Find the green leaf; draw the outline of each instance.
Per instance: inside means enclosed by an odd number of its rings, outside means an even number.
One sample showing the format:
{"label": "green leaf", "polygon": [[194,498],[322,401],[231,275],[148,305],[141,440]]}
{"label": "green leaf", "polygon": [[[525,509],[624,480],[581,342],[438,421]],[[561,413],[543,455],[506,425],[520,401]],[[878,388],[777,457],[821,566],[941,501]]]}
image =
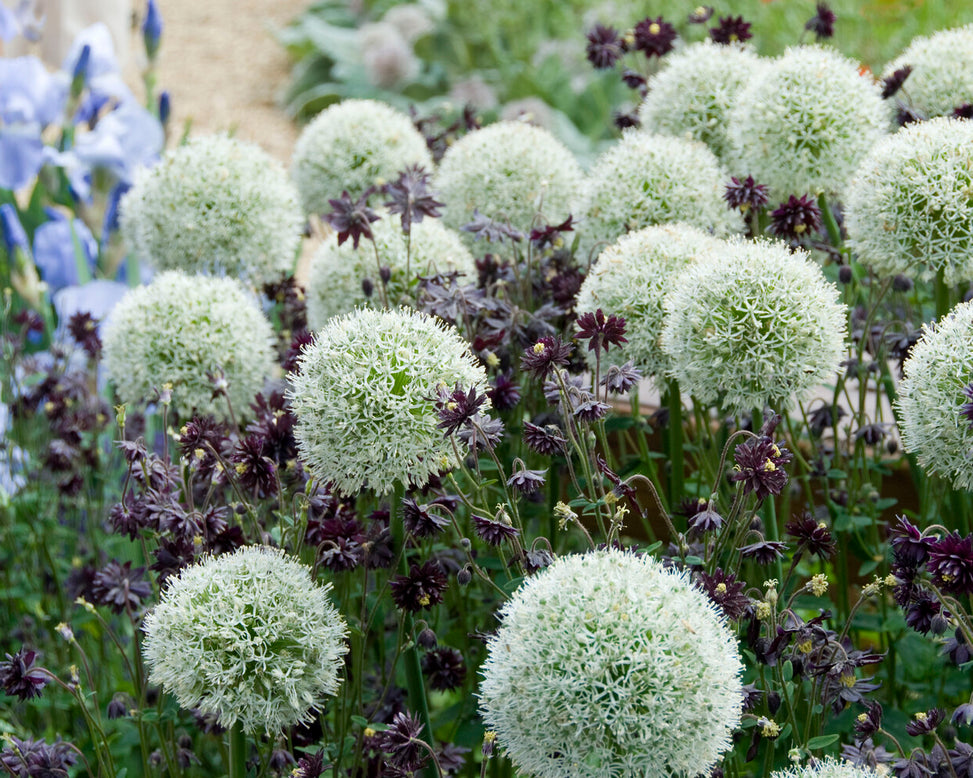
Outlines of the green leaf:
{"label": "green leaf", "polygon": [[808,740],[806,747],[810,750],[822,749],[827,747],[838,741],[840,737],[839,734],[830,734],[815,737]]}
{"label": "green leaf", "polygon": [[782,667],[782,677],[785,682],[790,681],[793,677],[793,666],[791,661],[787,659],[784,663]]}

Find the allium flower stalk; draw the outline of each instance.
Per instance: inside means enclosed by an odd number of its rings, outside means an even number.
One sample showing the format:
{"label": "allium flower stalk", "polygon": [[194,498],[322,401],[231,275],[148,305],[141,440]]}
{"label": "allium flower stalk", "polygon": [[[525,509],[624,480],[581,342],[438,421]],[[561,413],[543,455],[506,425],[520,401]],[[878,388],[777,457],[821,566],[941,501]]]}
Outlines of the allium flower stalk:
{"label": "allium flower stalk", "polygon": [[429,316],[408,310],[380,311],[361,309],[348,315],[331,319],[300,357],[298,372],[290,374],[288,396],[298,421],[295,432],[302,461],[314,477],[333,484],[340,494],[352,495],[365,487],[381,495],[390,491],[395,484],[422,486],[433,476],[458,465],[452,444],[442,436],[435,404],[438,388],[459,385],[484,392],[487,384],[484,369],[475,363],[467,344],[457,332]]}
{"label": "allium flower stalk", "polygon": [[447,226],[457,229],[473,220],[475,211],[492,220],[507,224],[525,234],[538,224],[563,222],[571,213],[573,200],[582,180],[581,168],[571,152],[548,131],[526,123],[509,121],[494,124],[466,135],[449,148],[442,160],[433,184],[445,204],[443,219]]}
{"label": "allium flower stalk", "polygon": [[394,180],[405,167],[416,164],[432,170],[432,159],[422,135],[416,130],[408,116],[383,103],[371,100],[349,99],[331,106],[318,115],[303,131],[296,144],[291,169],[305,213],[322,213],[328,209],[328,199],[337,198],[345,189],[355,198],[368,188]]}
{"label": "allium flower stalk", "polygon": [[886,131],[891,122],[891,110],[882,100],[879,86],[869,78],[860,74],[858,64],[831,49],[818,46],[805,46],[790,49],[756,73],[730,110],[727,132],[734,160],[729,164],[734,173],[750,174],[759,181],[770,186],[773,198],[779,201],[793,194],[841,194],[851,179],[859,163]]}
{"label": "allium flower stalk", "polygon": [[589,174],[580,197],[578,211],[583,220],[579,229],[583,250],[589,250],[602,242],[615,240],[625,233],[649,226],[679,221],[719,235],[740,231],[743,225],[738,213],[728,212],[722,197],[727,176],[712,152],[703,144],[685,139],[628,130],[618,142],[598,158]]}
{"label": "allium flower stalk", "polygon": [[945,282],[950,285],[973,279],[973,200],[969,197],[973,183],[973,122],[943,117],[907,126],[876,145],[863,161],[847,193],[845,216],[849,236],[860,261],[884,275],[905,274],[928,281],[942,271]]}
{"label": "allium flower stalk", "polygon": [[905,67],[911,68],[902,94],[908,106],[924,118],[951,115],[954,109],[970,101],[973,91],[973,25],[967,25],[963,27],[939,31],[931,35],[918,37],[896,58],[887,64],[882,72],[886,79]]}
{"label": "allium flower stalk", "polygon": [[895,405],[903,446],[907,452],[915,453],[919,464],[929,472],[950,479],[956,489],[973,489],[973,469],[970,456],[973,449],[973,429],[962,411],[967,399],[965,390],[973,376],[973,302],[959,304],[934,326],[924,325],[922,337],[913,348],[903,367],[904,378],[900,385]]}
{"label": "allium flower stalk", "polygon": [[480,706],[485,723],[520,773],[538,778],[574,778],[690,776],[708,772],[731,744],[729,737],[740,721],[743,702],[740,653],[718,607],[682,573],[664,569],[652,558],[612,549],[564,557],[527,580],[501,610],[501,627],[490,639],[480,690]]}
{"label": "allium flower stalk", "polygon": [[729,146],[726,134],[727,115],[739,92],[764,64],[755,53],[742,45],[719,45],[706,41],[689,46],[667,57],[665,67],[648,80],[648,92],[638,111],[642,127],[647,132],[686,138],[703,142],[725,164],[728,158]]}
{"label": "allium flower stalk", "polygon": [[[400,216],[381,211],[381,217],[370,225],[374,241],[363,241],[356,250],[348,240],[341,246],[336,235],[327,236],[310,261],[306,297],[308,325],[313,330],[321,329],[332,316],[349,313],[361,305],[381,305],[383,283],[386,297],[392,306],[415,300],[410,284],[417,275],[461,273],[460,283],[467,284],[476,281],[476,267],[474,258],[457,233],[443,226],[439,220],[428,219],[412,224],[409,238],[402,232]],[[388,268],[389,280],[383,281],[379,273],[379,267]],[[370,285],[368,295],[362,285],[366,280]]]}
{"label": "allium flower stalk", "polygon": [[814,387],[834,376],[845,353],[846,309],[838,300],[838,293],[804,251],[792,251],[781,242],[748,242],[728,241],[724,251],[698,260],[681,273],[665,300],[666,317],[662,335],[662,348],[671,360],[671,372],[684,390],[706,403],[718,401],[728,412],[743,413],[769,406],[778,410],[788,407]]}
{"label": "allium flower stalk", "polygon": [[214,383],[208,376],[221,373],[225,381],[226,392],[235,414],[244,413],[273,370],[273,331],[254,298],[239,282],[231,279],[186,275],[174,270],[158,275],[151,285],[132,290],[118,303],[104,329],[104,364],[121,400],[126,403],[151,402],[167,383],[171,385],[173,407],[181,418],[190,420],[194,412],[229,418],[226,396],[214,396]]}
{"label": "allium flower stalk", "polygon": [[[582,284],[575,307],[579,314],[602,309],[624,318],[627,343],[603,356],[604,363],[620,366],[630,359],[643,376],[664,379],[670,361],[659,345],[664,315],[662,302],[680,272],[702,255],[719,252],[723,242],[696,228],[681,224],[670,224],[645,228],[623,236],[604,250]],[[594,366],[594,354],[586,354],[590,365]]]}
{"label": "allium flower stalk", "polygon": [[209,557],[170,578],[159,603],[145,618],[143,650],[151,681],[173,694],[182,707],[217,716],[220,725],[228,728],[238,722],[247,733],[275,735],[285,728],[312,720],[314,711],[339,689],[339,674],[347,648],[345,623],[329,599],[330,584],[318,585],[312,578],[309,569],[277,548],[250,546],[219,557]]}
{"label": "allium flower stalk", "polygon": [[296,191],[282,166],[257,146],[223,136],[200,137],[167,153],[156,167],[138,172],[134,186],[121,201],[120,229],[132,253],[160,270],[176,269],[191,273],[206,273],[244,279],[259,287],[292,271],[304,223]]}

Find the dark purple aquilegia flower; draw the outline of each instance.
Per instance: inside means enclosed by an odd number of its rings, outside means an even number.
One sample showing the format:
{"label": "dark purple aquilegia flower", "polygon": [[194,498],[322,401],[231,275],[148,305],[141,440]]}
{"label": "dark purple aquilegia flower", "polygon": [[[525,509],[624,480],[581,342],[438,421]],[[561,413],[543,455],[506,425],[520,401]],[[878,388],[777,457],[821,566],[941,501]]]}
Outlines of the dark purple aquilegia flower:
{"label": "dark purple aquilegia flower", "polygon": [[760,499],[781,494],[788,478],[787,474],[783,467],[793,459],[793,454],[768,436],[757,436],[749,439],[735,448],[734,455],[736,463],[728,478],[733,482],[743,482],[744,493],[755,493]]}
{"label": "dark purple aquilegia flower", "polygon": [[720,18],[716,27],[710,29],[709,33],[712,40],[716,43],[727,44],[749,40],[752,36],[750,30],[751,24],[747,22],[740,16],[734,17],[729,16]]}
{"label": "dark purple aquilegia flower", "polygon": [[958,532],[953,532],[933,542],[929,549],[926,567],[930,573],[935,584],[948,594],[964,595],[973,594],[973,535],[960,536]]}
{"label": "dark purple aquilegia flower", "polygon": [[637,23],[634,29],[635,49],[644,52],[646,57],[662,57],[673,50],[675,41],[678,35],[674,26],[660,16],[655,19],[647,18]]}
{"label": "dark purple aquilegia flower", "polygon": [[586,33],[587,42],[586,55],[589,62],[597,69],[605,69],[612,68],[625,51],[624,45],[617,31],[614,27],[597,24]]}
{"label": "dark purple aquilegia flower", "polygon": [[324,215],[325,220],[338,232],[338,245],[343,244],[347,239],[352,238],[354,249],[358,248],[361,238],[372,239],[373,235],[370,224],[379,219],[378,215],[368,207],[367,201],[374,190],[368,189],[357,200],[353,200],[347,191],[343,191],[341,197],[337,199],[328,199],[333,211]]}
{"label": "dark purple aquilegia flower", "polygon": [[752,211],[758,211],[764,207],[769,200],[768,186],[762,184],[758,184],[752,176],[748,175],[744,180],[732,176],[730,182],[726,185],[723,197],[731,209],[739,210],[744,213]]}
{"label": "dark purple aquilegia flower", "polygon": [[41,695],[41,690],[50,682],[50,677],[46,671],[35,666],[36,652],[27,648],[23,648],[14,654],[6,654],[6,660],[0,663],[0,686],[7,695],[13,696],[25,701]]}
{"label": "dark purple aquilegia flower", "polygon": [[777,236],[793,240],[799,240],[812,234],[820,229],[822,225],[822,213],[816,202],[808,195],[797,197],[791,195],[787,201],[771,212],[770,232]]}
{"label": "dark purple aquilegia flower", "polygon": [[390,583],[391,595],[396,605],[401,609],[413,612],[429,608],[441,602],[448,583],[446,576],[441,567],[436,561],[428,561],[420,565],[412,564],[407,575],[396,576]]}
{"label": "dark purple aquilegia flower", "polygon": [[436,218],[440,216],[439,208],[443,206],[429,189],[429,175],[420,165],[410,165],[400,174],[396,180],[385,185],[383,190],[390,199],[384,204],[391,214],[401,214],[401,224],[403,232],[407,233],[411,232],[411,224],[421,222],[424,217]]}

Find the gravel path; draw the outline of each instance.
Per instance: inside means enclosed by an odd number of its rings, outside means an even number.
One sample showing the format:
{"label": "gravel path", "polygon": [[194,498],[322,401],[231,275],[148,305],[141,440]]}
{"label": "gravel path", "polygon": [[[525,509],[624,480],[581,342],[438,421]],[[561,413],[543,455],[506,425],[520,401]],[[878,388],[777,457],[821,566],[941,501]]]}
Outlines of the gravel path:
{"label": "gravel path", "polygon": [[160,55],[158,79],[159,87],[169,90],[172,100],[172,133],[178,137],[185,121],[192,120],[192,133],[235,130],[236,137],[260,144],[264,149],[285,163],[289,160],[298,132],[297,126],[278,108],[278,96],[286,86],[289,70],[288,57],[273,35],[308,6],[309,0],[158,0],[166,24]]}

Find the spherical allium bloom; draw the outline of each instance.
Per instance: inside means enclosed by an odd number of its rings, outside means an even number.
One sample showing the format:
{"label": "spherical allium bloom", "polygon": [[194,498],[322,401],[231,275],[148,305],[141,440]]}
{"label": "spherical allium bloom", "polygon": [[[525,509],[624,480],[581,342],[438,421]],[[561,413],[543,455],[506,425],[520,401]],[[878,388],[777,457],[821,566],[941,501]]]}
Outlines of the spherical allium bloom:
{"label": "spherical allium bloom", "polygon": [[[417,275],[458,272],[464,275],[459,283],[473,283],[476,279],[476,261],[457,233],[445,227],[437,219],[425,219],[411,225],[411,235],[408,241],[401,226],[400,217],[383,211],[382,217],[370,225],[375,243],[363,239],[356,250],[350,240],[339,246],[336,234],[328,235],[310,261],[306,297],[308,325],[313,330],[322,328],[330,317],[351,312],[360,305],[382,305],[380,266],[388,268],[390,274],[385,290],[389,304],[393,306],[415,299],[409,287]],[[367,295],[364,286],[370,287]]]}
{"label": "spherical allium bloom", "polygon": [[570,216],[573,199],[583,177],[581,169],[573,154],[547,130],[522,122],[499,122],[464,136],[446,150],[433,184],[445,204],[443,219],[448,226],[458,229],[474,219],[474,209],[489,219],[509,225],[526,234],[534,227],[544,223],[558,224]]}
{"label": "spherical allium bloom", "polygon": [[[174,270],[158,275],[152,283],[129,291],[115,308],[104,330],[104,364],[121,400],[127,404],[153,400],[167,383],[172,386],[172,406],[182,419],[191,419],[194,413],[228,419],[227,397],[237,415],[245,412],[274,367],[273,331],[255,299],[239,282],[232,279],[192,276]],[[221,374],[225,380],[226,396],[214,395],[214,376]]]}
{"label": "spherical allium bloom", "polygon": [[883,77],[887,78],[906,65],[912,68],[905,84],[902,95],[909,106],[925,118],[951,115],[955,109],[973,98],[973,24],[958,28],[938,31],[932,35],[915,38],[900,56],[888,63],[883,70]]}
{"label": "spherical allium bloom", "polygon": [[728,177],[711,151],[703,144],[685,139],[628,130],[618,142],[598,158],[584,185],[578,210],[584,226],[580,228],[582,250],[589,250],[602,242],[609,242],[628,232],[653,225],[682,221],[700,229],[722,235],[742,230],[742,223],[739,214],[728,210],[723,200],[724,184]]}
{"label": "spherical allium bloom", "polygon": [[973,200],[969,197],[973,183],[973,121],[942,118],[910,125],[884,139],[866,156],[847,192],[845,221],[852,244],[861,262],[886,275],[905,274],[914,278],[931,279],[942,269],[946,283],[951,285],[973,279]]}
{"label": "spherical allium bloom", "polygon": [[[659,343],[664,317],[663,300],[679,273],[700,256],[718,252],[725,243],[696,228],[683,224],[667,224],[643,229],[624,235],[602,252],[582,284],[575,307],[578,314],[599,309],[625,318],[627,343],[620,349],[609,351],[602,359],[604,363],[619,365],[631,360],[644,377],[664,378],[670,366],[668,357],[662,350]],[[594,354],[588,354],[589,363],[594,366]]]}
{"label": "spherical allium bloom", "polygon": [[817,46],[789,48],[782,56],[759,69],[729,111],[727,134],[732,150],[730,167],[735,173],[748,174],[771,187],[773,197],[779,201],[792,194],[840,194],[850,181],[860,161],[891,125],[891,108],[881,99],[881,89],[871,78],[860,73],[858,64],[831,49]]}
{"label": "spherical allium bloom", "polygon": [[649,79],[648,92],[638,111],[642,127],[647,132],[683,137],[706,143],[717,157],[725,162],[728,150],[726,131],[726,117],[739,92],[763,65],[763,61],[750,49],[741,45],[720,45],[704,41],[689,46],[667,57],[665,67]]}
{"label": "spherical allium bloom", "polygon": [[409,117],[383,103],[371,100],[350,99],[330,106],[305,127],[297,142],[292,161],[292,175],[299,191],[305,213],[321,213],[328,210],[328,200],[337,197],[345,190],[355,197],[370,187],[392,180],[408,165],[419,165],[432,170],[433,162],[423,137],[414,127]]}
{"label": "spherical allium bloom", "polygon": [[967,398],[964,391],[973,375],[973,302],[959,304],[935,326],[924,325],[922,337],[913,348],[903,367],[904,379],[900,384],[896,405],[902,442],[906,451],[917,455],[918,463],[930,472],[951,479],[955,488],[973,489],[973,428],[961,410]]}
{"label": "spherical allium bloom", "polygon": [[303,463],[316,478],[333,484],[339,493],[351,495],[366,487],[380,494],[388,493],[396,482],[424,486],[431,476],[458,465],[452,445],[443,435],[435,407],[438,386],[487,388],[486,372],[475,362],[467,344],[455,331],[429,316],[409,310],[385,311],[362,309],[348,315],[331,319],[301,356],[298,371],[290,375],[289,399],[298,423],[295,431]]}
{"label": "spherical allium bloom", "polygon": [[815,765],[810,765],[799,767],[793,767],[773,772],[769,778],[876,778],[880,774],[868,767],[859,767],[848,761],[839,761],[830,756],[816,761]]}
{"label": "spherical allium bloom", "polygon": [[501,610],[501,627],[489,640],[480,691],[480,707],[485,722],[520,773],[538,778],[584,778],[652,776],[694,776],[708,771],[731,745],[730,735],[740,722],[743,700],[739,649],[717,606],[681,572],[665,570],[657,560],[613,549],[563,557],[526,581]]}
{"label": "spherical allium bloom", "polygon": [[345,651],[346,624],[327,596],[332,584],[317,585],[307,567],[278,549],[251,545],[220,557],[209,557],[169,578],[158,605],[145,617],[143,652],[150,670],[149,679],[175,696],[181,707],[217,715],[220,726],[229,727],[238,721],[246,732],[276,734],[284,728],[314,719],[313,710],[337,692]]}
{"label": "spherical allium bloom", "polygon": [[292,271],[301,239],[303,220],[296,190],[282,166],[257,146],[220,135],[196,138],[166,154],[157,166],[139,171],[133,189],[123,198],[120,208],[120,229],[133,254],[161,270],[174,269],[246,279],[258,287]]}
{"label": "spherical allium bloom", "polygon": [[836,373],[845,352],[846,310],[834,285],[826,281],[820,269],[803,250],[793,251],[782,242],[729,240],[721,253],[700,258],[679,275],[664,302],[666,314],[662,336],[662,349],[671,359],[671,374],[680,381],[683,390],[707,403],[719,401],[722,408],[735,414],[771,406],[779,411]]}

